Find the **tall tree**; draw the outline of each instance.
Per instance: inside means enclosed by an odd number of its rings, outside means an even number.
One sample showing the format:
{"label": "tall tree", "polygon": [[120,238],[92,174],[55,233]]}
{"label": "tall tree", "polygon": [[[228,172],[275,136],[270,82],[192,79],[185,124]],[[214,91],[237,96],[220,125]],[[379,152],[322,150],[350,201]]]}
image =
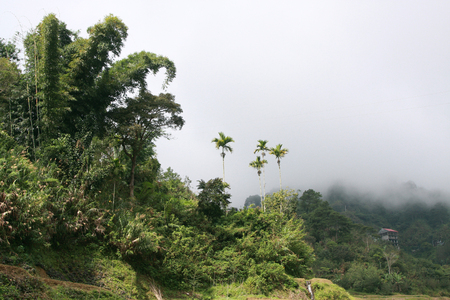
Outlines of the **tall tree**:
{"label": "tall tree", "polygon": [[[107,111],[111,104],[124,99],[131,93],[135,93],[146,90],[147,85],[146,78],[149,73],[157,74],[164,67],[166,76],[163,86],[164,89],[175,77],[176,69],[172,61],[165,57],[144,51],[130,54],[128,57],[115,61],[120,54],[126,38],[128,28],[120,19],[112,15],[106,16],[104,20],[87,29],[88,38],[81,38],[78,34],[67,29],[65,23],[58,20],[53,13],[44,18],[34,31],[29,34],[25,40],[27,75],[30,90],[36,98],[37,108],[36,119],[45,121],[45,126],[50,138],[54,138],[57,133],[68,133],[74,138],[78,135],[91,132],[99,136],[107,132]],[[43,127],[35,122],[36,126]]]}
{"label": "tall tree", "polygon": [[26,36],[24,42],[26,57],[26,70],[30,91],[35,99],[36,117],[35,124],[44,135],[46,139],[51,138],[55,138],[61,131],[61,125],[66,114],[71,109],[68,101],[75,101],[70,92],[73,88],[67,84],[67,76],[72,53],[67,52],[68,45],[76,35],[72,32],[66,29],[65,24],[59,21],[54,14],[48,14],[37,27]]}
{"label": "tall tree", "polygon": [[[85,141],[80,148],[80,156],[90,146],[92,138],[101,138],[111,132],[120,137],[124,153],[131,159],[130,196],[134,195],[134,170],[143,152],[162,131],[153,127],[156,123],[163,128],[172,127],[181,128],[183,122],[179,114],[181,110],[173,101],[173,96],[168,94],[154,96],[147,92],[147,74],[157,74],[161,69],[165,70],[163,89],[175,78],[176,70],[174,63],[166,57],[143,51],[133,53],[122,59],[118,59],[127,36],[127,26],[117,17],[110,15],[87,29],[88,37],[84,38],[66,28],[66,24],[57,19],[54,14],[48,14],[36,28],[28,34],[24,42],[26,53],[26,68],[24,76],[29,95],[21,107],[29,107],[29,111],[31,130],[27,128],[21,130],[31,132],[31,137],[37,137],[38,147],[45,148],[50,147],[58,136],[64,136],[72,140],[69,144],[79,144],[78,141]],[[175,113],[179,119],[176,120],[166,114],[160,119],[162,113]],[[140,95],[135,99],[128,99],[130,95]],[[166,117],[174,124],[164,123]],[[122,108],[114,105],[118,103],[124,104]],[[131,118],[125,121],[125,116]]]}
{"label": "tall tree", "polygon": [[184,124],[184,120],[180,115],[182,112],[180,105],[174,101],[174,96],[170,94],[165,94],[161,93],[158,97],[146,92],[142,92],[137,98],[127,98],[125,102],[126,106],[115,106],[108,114],[113,133],[120,139],[124,153],[131,159],[131,170],[129,187],[130,191],[130,197],[134,197],[134,181],[137,159],[145,147],[149,146],[154,140],[162,136],[166,136],[164,130],[169,128],[176,129],[181,129]]}
{"label": "tall tree", "polygon": [[279,169],[280,186],[280,190],[282,189],[281,170],[280,164],[281,158],[282,158],[287,154],[289,150],[285,148],[282,148],[282,144],[279,144],[275,147],[270,148],[270,150],[269,154],[274,155],[277,160],[277,162]]}
{"label": "tall tree", "polygon": [[216,149],[222,148],[221,157],[222,155],[223,163],[223,182],[225,182],[225,168],[224,164],[225,152],[228,151],[229,151],[231,154],[233,150],[229,144],[230,143],[235,141],[230,137],[225,135],[223,132],[219,132],[219,138],[215,138],[211,141],[214,143],[215,143]]}
{"label": "tall tree", "polygon": [[267,162],[268,161],[260,158],[262,157],[258,156],[257,156],[255,161],[250,162],[249,166],[254,168],[257,169],[257,173],[259,178],[260,189],[261,201],[263,207],[263,211],[265,211],[265,203],[262,192],[261,181],[261,170]]}
{"label": "tall tree", "polygon": [[[267,146],[268,141],[266,140],[258,140],[258,143],[254,152],[255,155],[257,152],[261,152],[262,159],[264,160],[265,156],[265,151],[269,151],[270,150]],[[265,180],[265,164],[268,162],[264,163],[262,168],[263,170],[263,196],[265,200],[265,194],[266,196],[265,189],[266,185]]]}

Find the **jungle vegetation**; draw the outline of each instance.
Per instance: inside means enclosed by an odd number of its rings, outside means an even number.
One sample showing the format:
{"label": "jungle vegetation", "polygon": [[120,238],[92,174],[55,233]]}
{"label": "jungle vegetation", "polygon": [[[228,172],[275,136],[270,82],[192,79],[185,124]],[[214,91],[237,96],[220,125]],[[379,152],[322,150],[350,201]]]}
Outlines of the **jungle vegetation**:
{"label": "jungle vegetation", "polygon": [[[183,179],[171,169],[162,170],[155,154],[155,140],[167,136],[167,129],[181,129],[184,124],[181,108],[171,93],[152,94],[146,87],[147,74],[164,71],[166,76],[162,86],[166,87],[176,76],[175,64],[166,57],[143,51],[117,60],[127,36],[127,28],[119,18],[111,15],[88,29],[89,38],[81,38],[53,14],[48,14],[39,25],[24,37],[25,58],[22,69],[18,67],[18,51],[14,44],[1,40],[0,141],[0,244],[3,261],[10,262],[12,257],[39,249],[44,253],[80,246],[99,249],[104,253],[129,264],[162,286],[172,290],[195,291],[222,284],[240,284],[251,294],[269,293],[274,290],[299,287],[294,278],[311,275],[311,264],[314,259],[313,250],[304,240],[303,221],[290,214],[278,211],[264,212],[258,209],[230,210],[228,186],[222,178],[202,179],[198,184],[199,194],[192,193],[189,178]],[[222,151],[223,160],[233,139],[222,134],[213,141]],[[31,259],[27,263],[51,268],[37,258]]]}
{"label": "jungle vegetation", "polygon": [[[303,192],[282,188],[280,160],[289,152],[281,144],[269,149],[267,140],[259,140],[255,152],[262,152],[250,165],[262,176],[261,195],[249,197],[243,209],[230,208],[229,186],[225,181],[225,152],[233,152],[230,143],[235,141],[221,132],[212,141],[221,152],[223,163],[223,177],[198,181],[199,194],[192,193],[190,178],[181,178],[173,169],[162,170],[156,156],[155,140],[167,137],[167,129],[181,129],[184,124],[181,107],[170,93],[151,94],[146,85],[147,75],[165,71],[164,88],[176,77],[175,64],[166,57],[142,50],[117,60],[127,36],[127,27],[119,18],[110,15],[88,29],[88,38],[81,37],[50,13],[23,38],[25,59],[20,69],[18,47],[0,38],[0,245],[2,262],[12,263],[18,257],[30,264],[51,269],[36,252],[68,251],[72,248],[94,249],[113,260],[123,261],[161,286],[171,290],[195,292],[222,285],[236,285],[252,294],[269,294],[276,290],[299,288],[295,278],[323,277],[356,292],[388,294],[396,292],[450,296],[449,260],[450,248],[449,212],[447,203],[425,204],[419,200],[399,207],[388,207],[338,188],[331,189],[324,200],[321,193],[310,189]],[[265,195],[265,151],[275,156],[279,169],[280,191]],[[376,232],[382,227],[390,227],[401,232],[400,249],[380,240]],[[97,284],[94,277],[88,283]]]}

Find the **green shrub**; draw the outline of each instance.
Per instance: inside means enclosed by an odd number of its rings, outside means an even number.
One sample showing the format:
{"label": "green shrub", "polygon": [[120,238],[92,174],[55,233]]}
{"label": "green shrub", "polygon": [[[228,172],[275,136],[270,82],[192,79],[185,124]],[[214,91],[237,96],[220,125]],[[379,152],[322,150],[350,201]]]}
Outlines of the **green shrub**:
{"label": "green shrub", "polygon": [[382,283],[381,276],[381,271],[375,267],[370,265],[366,266],[365,264],[359,263],[354,263],[338,283],[346,289],[352,289],[359,292],[372,293],[377,293],[381,288]]}
{"label": "green shrub", "polygon": [[276,263],[264,261],[263,263],[257,264],[252,265],[249,270],[249,276],[245,282],[245,286],[250,292],[255,293],[262,293],[267,295],[274,290],[278,289],[282,289],[286,287],[296,288],[299,285],[290,277],[286,274],[284,268],[280,265]]}
{"label": "green shrub", "polygon": [[318,283],[318,282],[312,284],[312,288],[314,292],[315,298],[317,300],[349,300],[353,299],[344,289],[336,285],[332,285],[325,283]]}

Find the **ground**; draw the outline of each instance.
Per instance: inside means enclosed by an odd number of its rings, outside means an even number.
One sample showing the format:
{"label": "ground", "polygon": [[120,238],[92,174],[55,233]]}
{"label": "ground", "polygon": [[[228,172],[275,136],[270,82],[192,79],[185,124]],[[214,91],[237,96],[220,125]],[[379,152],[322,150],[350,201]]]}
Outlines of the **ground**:
{"label": "ground", "polygon": [[[23,299],[34,299],[38,298],[43,299],[136,299],[125,295],[119,295],[101,287],[92,285],[53,279],[50,278],[43,268],[40,267],[30,268],[30,272],[21,267],[8,265],[0,264],[0,290],[6,298],[0,295],[0,299],[16,299],[17,296]],[[333,284],[330,280],[318,278],[315,278],[310,280],[316,288],[316,299],[349,299],[360,300],[364,299],[377,300],[438,300],[450,300],[450,298],[440,298],[425,296],[403,295],[380,296],[378,295],[359,295],[352,297],[347,294],[343,289]],[[305,289],[301,288],[295,292],[284,292],[276,293],[271,296],[276,298],[239,297],[239,299],[254,300],[282,299],[297,300],[309,299]],[[296,279],[301,287],[305,286],[306,279]],[[184,295],[177,293],[176,299],[187,298]],[[147,294],[145,299],[155,299],[154,295]],[[222,299],[218,295],[215,299]],[[197,298],[202,298],[200,293]],[[139,299],[144,299],[138,296]]]}

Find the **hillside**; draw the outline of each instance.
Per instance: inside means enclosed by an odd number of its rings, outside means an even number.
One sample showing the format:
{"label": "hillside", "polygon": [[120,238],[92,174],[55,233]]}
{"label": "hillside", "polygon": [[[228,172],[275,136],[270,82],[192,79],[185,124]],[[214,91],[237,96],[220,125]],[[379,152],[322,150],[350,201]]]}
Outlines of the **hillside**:
{"label": "hillside", "polygon": [[[430,195],[409,185],[410,200],[402,206],[386,206],[340,189],[331,190],[324,199],[320,193],[310,189],[303,192],[282,188],[281,161],[290,151],[281,144],[269,148],[266,140],[259,140],[255,152],[262,152],[249,165],[256,170],[260,185],[260,202],[253,198],[254,206],[238,209],[230,207],[230,186],[225,179],[225,156],[232,152],[233,138],[222,133],[211,141],[221,152],[222,177],[199,179],[194,193],[189,177],[183,178],[171,168],[163,169],[157,157],[156,140],[169,137],[170,130],[181,130],[185,123],[181,106],[165,88],[176,78],[176,66],[168,57],[145,51],[134,52],[123,58],[120,54],[128,34],[128,28],[120,18],[110,14],[88,28],[86,38],[70,28],[54,14],[47,14],[36,27],[25,34],[23,68],[19,68],[19,51],[13,44],[0,41],[0,71],[2,86],[0,90],[0,258],[3,263],[0,288],[5,298],[90,299],[148,299],[157,296],[160,288],[165,298],[195,297],[200,299],[261,297],[306,298],[302,279],[323,278],[313,283],[319,299],[350,299],[346,290],[359,293],[389,295],[397,293],[450,296],[450,227],[448,206],[444,203],[422,204],[423,197]],[[275,156],[278,167],[280,189],[269,195],[263,195],[265,152]],[[401,235],[401,249],[380,240],[377,232],[379,226],[395,228]],[[163,72],[163,92],[153,95],[147,84],[147,75]]]}

